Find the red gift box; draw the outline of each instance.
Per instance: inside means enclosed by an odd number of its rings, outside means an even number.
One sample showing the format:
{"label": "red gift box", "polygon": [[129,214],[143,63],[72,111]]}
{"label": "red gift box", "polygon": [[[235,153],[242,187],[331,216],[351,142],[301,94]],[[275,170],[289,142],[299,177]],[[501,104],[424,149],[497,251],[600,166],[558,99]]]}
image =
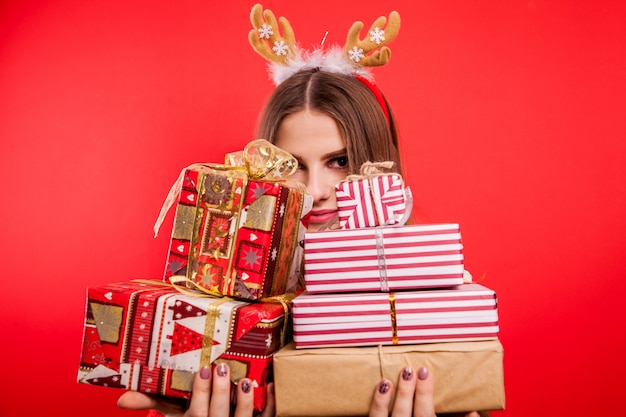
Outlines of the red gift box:
{"label": "red gift box", "polygon": [[308,292],[316,293],[374,291],[388,291],[456,286],[463,283],[464,265],[459,224],[431,224],[419,225],[341,230],[331,230],[305,234],[304,275],[305,285]]}
{"label": "red gift box", "polygon": [[[366,163],[361,169],[363,175],[350,176],[347,180],[340,182],[335,186],[337,200],[339,223],[340,229],[351,229],[399,224],[403,223],[410,210],[410,204],[405,186],[401,175],[394,173],[383,173],[374,169],[376,164]],[[375,173],[367,173],[369,167],[373,168]]]}
{"label": "red gift box", "polygon": [[493,290],[478,284],[465,284],[449,289],[428,290],[385,293],[321,294],[302,293],[293,300],[294,343],[297,348],[340,347],[355,346],[400,345],[441,342],[475,341],[497,339],[499,330],[496,294]]}
{"label": "red gift box", "polygon": [[[183,171],[180,179],[172,189],[178,192],[177,207],[164,279],[180,274],[213,294],[231,296],[248,300],[256,300],[295,291],[299,280],[302,257],[301,245],[308,222],[308,214],[312,205],[312,197],[305,192],[304,184],[255,179],[250,169],[238,166],[211,164],[194,164]],[[263,146],[274,146],[266,142]],[[286,158],[294,158],[287,154]]]}
{"label": "red gift box", "polygon": [[251,378],[256,386],[254,403],[257,411],[265,407],[266,387],[271,371],[272,356],[289,338],[285,318],[289,308],[289,302],[260,302],[254,303],[190,292],[183,293],[173,287],[156,280],[150,281],[140,280],[88,288],[83,343],[78,381],[82,383],[120,388],[172,397],[189,398],[195,373],[204,365],[214,365],[224,360],[231,367],[231,378],[235,384],[243,377]]}

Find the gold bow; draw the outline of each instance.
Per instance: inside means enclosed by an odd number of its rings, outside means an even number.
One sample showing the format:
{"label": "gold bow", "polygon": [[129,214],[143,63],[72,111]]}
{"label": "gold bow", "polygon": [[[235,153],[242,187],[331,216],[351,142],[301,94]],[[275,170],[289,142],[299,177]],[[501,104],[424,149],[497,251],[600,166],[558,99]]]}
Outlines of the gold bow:
{"label": "gold bow", "polygon": [[287,152],[277,147],[264,139],[257,139],[248,143],[243,151],[226,154],[225,159],[225,165],[219,164],[212,164],[196,163],[183,168],[167,195],[153,228],[155,238],[157,237],[160,226],[169,210],[175,203],[181,191],[185,173],[189,169],[198,169],[205,166],[219,170],[245,170],[249,178],[256,180],[278,181],[283,180],[295,172],[298,166],[297,159]]}
{"label": "gold bow", "polygon": [[274,181],[283,180],[295,172],[298,166],[297,160],[289,153],[277,147],[265,139],[256,139],[247,144],[243,151],[235,152],[227,154],[225,158],[225,164],[233,166],[244,166],[250,178],[256,180],[261,180]]}
{"label": "gold bow", "polygon": [[389,170],[393,167],[394,163],[393,161],[389,161],[377,162],[366,161],[361,165],[359,174],[353,174],[346,177],[346,180],[352,181],[357,180],[369,178],[379,175],[385,175],[389,174]]}

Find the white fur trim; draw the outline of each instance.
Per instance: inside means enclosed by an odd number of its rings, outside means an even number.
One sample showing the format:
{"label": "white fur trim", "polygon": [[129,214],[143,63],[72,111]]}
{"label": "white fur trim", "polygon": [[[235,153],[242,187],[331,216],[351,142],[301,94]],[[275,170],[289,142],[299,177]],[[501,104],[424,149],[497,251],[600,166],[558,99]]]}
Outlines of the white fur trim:
{"label": "white fur trim", "polygon": [[297,47],[295,49],[295,57],[288,60],[286,65],[269,62],[268,73],[275,84],[278,85],[294,74],[302,70],[317,68],[322,71],[350,75],[359,75],[373,82],[373,76],[367,68],[356,65],[347,59],[343,50],[339,47],[335,46],[326,51],[319,48],[312,50],[314,51],[303,50]]}

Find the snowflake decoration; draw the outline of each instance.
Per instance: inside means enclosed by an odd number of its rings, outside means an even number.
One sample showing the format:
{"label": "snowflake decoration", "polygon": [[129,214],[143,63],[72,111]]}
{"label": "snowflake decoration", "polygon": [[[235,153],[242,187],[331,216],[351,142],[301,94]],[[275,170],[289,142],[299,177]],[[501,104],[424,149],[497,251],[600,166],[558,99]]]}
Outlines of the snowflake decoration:
{"label": "snowflake decoration", "polygon": [[271,258],[274,262],[276,260],[278,252],[277,248],[274,247],[272,250],[271,254]]}
{"label": "snowflake decoration", "polygon": [[348,52],[349,54],[350,60],[354,61],[357,63],[366,56],[363,53],[363,49],[359,48],[355,46]]}
{"label": "snowflake decoration", "polygon": [[268,24],[263,24],[262,28],[258,28],[259,36],[262,39],[269,39],[271,35],[275,34],[274,33],[271,26],[267,25]]}
{"label": "snowflake decoration", "polygon": [[286,208],[284,203],[280,205],[279,210],[280,217],[283,217],[285,213],[285,210]]}
{"label": "snowflake decoration", "polygon": [[272,342],[272,334],[268,334],[268,335],[265,341],[266,343],[266,347],[269,348],[271,346]]}
{"label": "snowflake decoration", "polygon": [[283,40],[280,41],[278,41],[274,42],[274,45],[272,49],[278,56],[283,55],[287,55],[288,47]]}
{"label": "snowflake decoration", "polygon": [[369,32],[370,36],[370,41],[373,41],[378,45],[385,40],[384,31],[377,27],[373,30]]}

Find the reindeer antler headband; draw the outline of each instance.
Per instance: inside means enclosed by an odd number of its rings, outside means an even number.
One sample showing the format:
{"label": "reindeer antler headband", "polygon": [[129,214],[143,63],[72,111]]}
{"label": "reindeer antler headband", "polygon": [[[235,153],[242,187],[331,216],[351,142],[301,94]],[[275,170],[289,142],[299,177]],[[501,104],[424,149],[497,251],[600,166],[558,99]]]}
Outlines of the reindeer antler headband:
{"label": "reindeer antler headband", "polygon": [[270,62],[269,72],[276,86],[293,74],[303,69],[317,68],[323,71],[346,74],[363,77],[372,82],[373,78],[366,67],[380,66],[386,64],[390,60],[391,51],[386,45],[396,37],[400,26],[400,17],[398,12],[392,10],[388,19],[384,16],[379,17],[372,25],[366,37],[361,40],[360,35],[363,25],[361,21],[354,22],[348,33],[344,48],[332,47],[325,51],[321,47],[312,51],[302,50],[296,45],[294,31],[286,18],[281,17],[277,20],[272,11],[263,9],[262,4],[257,4],[252,8],[250,17],[253,28],[249,33],[249,40],[254,50]]}

